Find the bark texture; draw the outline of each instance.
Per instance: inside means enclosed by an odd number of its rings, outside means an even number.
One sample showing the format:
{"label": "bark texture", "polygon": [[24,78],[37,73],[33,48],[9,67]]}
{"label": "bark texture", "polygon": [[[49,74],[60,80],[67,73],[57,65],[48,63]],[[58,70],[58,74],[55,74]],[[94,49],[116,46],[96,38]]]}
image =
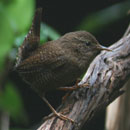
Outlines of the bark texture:
{"label": "bark texture", "polygon": [[67,98],[65,102],[61,104],[57,110],[57,111],[62,113],[76,122],[74,123],[69,122],[71,121],[63,121],[56,117],[53,117],[49,119],[42,123],[38,130],[81,130],[81,129],[85,122],[88,126],[89,124],[95,116],[95,115],[100,114],[99,112],[104,109],[114,100],[124,92],[121,88],[128,79],[130,76],[130,31],[128,30],[127,29],[128,33],[125,36],[108,48],[112,49],[112,51],[110,52],[102,51],[94,60],[91,64],[82,80],[79,84],[84,84],[89,83],[89,89],[88,87],[80,88],[79,90],[73,91],[69,97]]}

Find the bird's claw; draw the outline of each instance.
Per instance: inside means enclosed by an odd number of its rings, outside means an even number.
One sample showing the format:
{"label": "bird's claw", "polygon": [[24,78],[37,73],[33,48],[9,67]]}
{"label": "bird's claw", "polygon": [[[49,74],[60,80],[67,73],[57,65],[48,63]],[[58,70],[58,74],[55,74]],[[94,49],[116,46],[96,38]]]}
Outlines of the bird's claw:
{"label": "bird's claw", "polygon": [[57,112],[54,113],[48,116],[43,118],[44,121],[49,119],[55,116],[61,119],[62,120],[67,121],[67,120],[73,123],[74,123],[74,120],[70,118],[69,118],[62,114]]}
{"label": "bird's claw", "polygon": [[74,122],[74,120],[70,118],[69,118],[64,115],[60,113],[55,112],[57,113],[54,114],[61,119],[67,121],[68,120],[72,122],[73,124]]}

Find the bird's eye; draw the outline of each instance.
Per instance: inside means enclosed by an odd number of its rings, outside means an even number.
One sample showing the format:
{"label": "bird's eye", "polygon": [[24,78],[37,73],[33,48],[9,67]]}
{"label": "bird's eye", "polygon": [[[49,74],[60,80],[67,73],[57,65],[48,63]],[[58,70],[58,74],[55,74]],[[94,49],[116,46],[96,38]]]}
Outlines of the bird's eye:
{"label": "bird's eye", "polygon": [[87,46],[90,46],[91,44],[89,41],[85,43]]}

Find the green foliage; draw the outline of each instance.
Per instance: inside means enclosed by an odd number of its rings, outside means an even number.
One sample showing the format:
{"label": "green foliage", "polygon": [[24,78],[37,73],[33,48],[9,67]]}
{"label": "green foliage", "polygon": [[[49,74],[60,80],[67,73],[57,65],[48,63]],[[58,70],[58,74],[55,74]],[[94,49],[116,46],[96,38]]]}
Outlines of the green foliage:
{"label": "green foliage", "polygon": [[130,1],[128,1],[126,2],[120,3],[104,9],[88,16],[85,18],[83,20],[79,26],[78,25],[77,29],[81,29],[86,30],[90,32],[95,33],[104,29],[104,27],[106,27],[108,25],[112,24],[112,23],[121,19],[124,17],[126,17],[128,11],[130,7]]}
{"label": "green foliage", "polygon": [[[54,29],[48,25],[44,23],[41,23],[40,34],[40,43],[44,43],[48,41],[48,39],[53,40],[55,40],[59,38],[60,36],[60,34]],[[28,33],[24,34],[23,34],[19,36],[15,39],[15,46],[18,47],[22,44],[24,39],[27,34]]]}
{"label": "green foliage", "polygon": [[32,17],[34,13],[34,0],[15,0],[8,6],[7,10],[9,19],[11,26],[15,32],[22,32],[26,31],[32,21]]}
{"label": "green foliage", "polygon": [[29,26],[31,22],[34,11],[34,0],[11,0],[13,1],[5,0],[7,1],[4,0],[0,1],[0,42],[0,71],[1,71],[3,66],[5,57],[9,51],[12,47],[14,42],[14,39],[18,36],[16,35],[20,35],[26,31]]}
{"label": "green foliage", "polygon": [[[11,2],[7,0],[5,1],[1,1],[0,4],[0,18],[1,16],[0,25],[0,29],[1,27],[0,34],[0,42],[1,40],[0,47],[0,70],[1,72],[4,68],[3,63],[4,65],[5,57],[6,55],[10,55],[10,57],[13,61],[16,56],[16,49],[12,49],[13,46],[16,46],[18,48],[22,43],[27,33],[29,28],[32,23],[32,20],[34,12],[34,0],[14,0]],[[7,81],[7,83],[5,86],[5,90],[1,92],[0,93],[0,110],[9,113],[10,117],[14,120],[16,121],[23,120],[21,121],[26,121],[27,119],[26,115],[24,111],[23,103],[18,92],[14,86],[11,82]],[[48,39],[53,40],[57,39],[60,35],[53,29],[47,25],[42,23],[41,28],[41,41],[42,43],[47,41]]]}
{"label": "green foliage", "polygon": [[[60,34],[54,29],[48,25],[44,23],[41,23],[40,34],[40,43],[42,44],[48,41],[48,39],[51,40],[55,40],[59,38],[60,36]],[[17,37],[16,38],[14,44],[17,48],[23,43],[24,39],[27,34],[28,33],[24,34],[23,34]],[[17,51],[12,50],[10,54],[14,53],[13,54],[13,57],[10,58],[14,59],[16,58],[16,53]]]}
{"label": "green foliage", "polygon": [[55,30],[51,27],[44,23],[42,23],[41,26],[41,30],[40,35],[41,33],[40,41],[41,43],[46,42],[49,38],[51,40],[55,40],[59,38],[60,36],[60,34]]}
{"label": "green foliage", "polygon": [[[29,27],[32,22],[32,17],[34,13],[35,1],[36,0],[1,0],[0,3],[0,77],[4,76],[2,75],[1,75],[3,70],[6,69],[4,65],[5,59],[6,56],[10,54],[12,55],[12,47],[14,46],[14,42],[17,37],[22,35],[26,33]],[[5,89],[4,91],[0,91],[0,110],[2,111],[6,111],[11,116],[13,120],[17,121],[22,120],[22,121],[26,121],[27,118],[24,111],[23,104],[21,100],[20,96],[15,88],[13,84],[8,81],[4,87]],[[1,83],[0,86],[1,88]]]}
{"label": "green foliage", "polygon": [[0,92],[0,110],[8,112],[11,117],[16,121],[23,119],[21,120],[26,121],[27,118],[24,117],[26,117],[23,107],[23,103],[21,98],[18,93],[18,92],[11,82],[8,82],[6,86],[4,91],[2,92]]}

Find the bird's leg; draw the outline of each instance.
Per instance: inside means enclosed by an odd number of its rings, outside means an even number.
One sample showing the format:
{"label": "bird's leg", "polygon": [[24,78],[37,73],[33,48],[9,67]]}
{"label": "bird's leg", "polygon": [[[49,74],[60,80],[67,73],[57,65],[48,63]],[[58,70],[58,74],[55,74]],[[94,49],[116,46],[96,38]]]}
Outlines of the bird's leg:
{"label": "bird's leg", "polygon": [[66,99],[70,94],[70,92],[76,90],[80,88],[87,87],[90,85],[87,83],[81,84],[83,85],[78,85],[78,83],[82,80],[78,79],[77,78],[76,85],[71,87],[72,86],[68,87],[63,87],[57,88],[58,90],[67,91],[69,92],[65,94],[62,98],[62,102],[64,103]]}
{"label": "bird's leg", "polygon": [[67,98],[70,94],[70,92],[66,93],[62,98],[62,103],[64,103]]}
{"label": "bird's leg", "polygon": [[52,118],[50,117],[56,116],[61,119],[67,121],[68,120],[72,122],[73,124],[74,122],[75,121],[71,119],[62,114],[57,112],[51,105],[45,97],[43,96],[42,98],[49,107],[53,113],[53,114],[43,119],[45,119],[46,120]]}
{"label": "bird's leg", "polygon": [[82,85],[77,84],[82,80],[78,79],[77,80],[74,86],[67,87],[63,87],[57,88],[58,90],[67,91],[73,91],[79,89],[79,88],[88,87],[89,85],[90,84],[86,83]]}

